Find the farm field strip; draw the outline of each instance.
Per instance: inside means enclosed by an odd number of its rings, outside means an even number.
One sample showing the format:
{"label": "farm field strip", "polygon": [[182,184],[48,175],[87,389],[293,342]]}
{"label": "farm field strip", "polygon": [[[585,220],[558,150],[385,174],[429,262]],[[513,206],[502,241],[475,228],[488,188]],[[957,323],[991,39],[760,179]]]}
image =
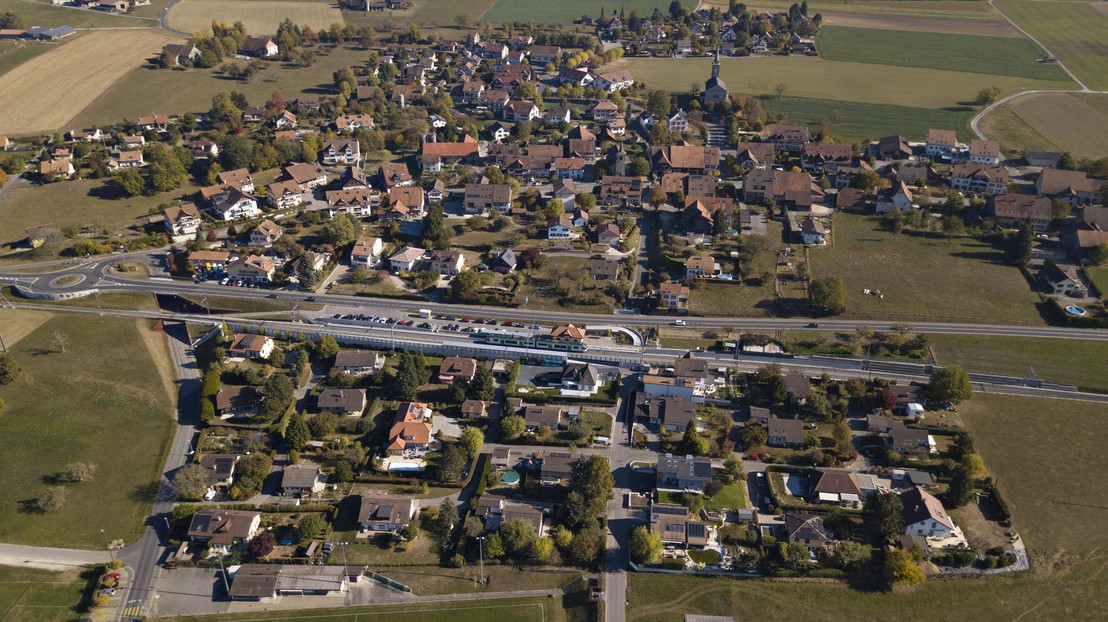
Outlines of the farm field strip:
{"label": "farm field strip", "polygon": [[0,133],[21,134],[61,129],[94,99],[111,88],[114,83],[149,58],[157,55],[163,45],[175,39],[157,30],[105,30],[88,34],[28,61],[0,77]]}
{"label": "farm field strip", "polygon": [[[733,93],[763,95],[774,93],[777,84],[785,84],[785,96],[853,102],[890,104],[921,108],[965,108],[964,103],[973,100],[983,86],[996,86],[1005,94],[1027,90],[1072,88],[1071,80],[1038,80],[1024,77],[990,76],[984,79],[980,74],[945,70],[833,61],[810,57],[773,57],[730,58],[722,60],[721,75]],[[675,92],[686,92],[692,84],[702,85],[710,73],[711,58],[658,59],[624,58],[608,67],[631,70],[639,81],[646,82],[649,87],[662,88]]]}
{"label": "farm field strip", "polygon": [[1108,29],[1108,15],[1092,8],[1091,3],[1077,2],[1046,2],[1022,0],[998,0],[995,5],[1013,21],[1041,42],[1092,90],[1108,90],[1108,40],[1104,36]]}
{"label": "farm field strip", "polygon": [[[822,14],[825,19],[832,15],[867,15],[899,17],[929,17],[948,20],[952,23],[967,19],[986,21],[1004,21],[984,0],[818,0],[809,4],[809,15]],[[790,0],[753,0],[748,5],[749,10],[764,11],[785,11],[794,3]],[[702,3],[707,6],[718,6],[722,10],[727,10],[728,2],[724,0],[709,0]]]}
{"label": "farm field strip", "polygon": [[1075,96],[1068,94],[1033,94],[1015,100],[1006,104],[1017,117],[1034,130],[1077,157],[1099,158],[1108,154],[1108,115]]}
{"label": "farm field strip", "polygon": [[1024,38],[1023,34],[1007,22],[981,19],[975,14],[959,13],[956,18],[935,16],[929,17],[843,13],[836,12],[823,15],[823,25],[844,26],[899,31],[950,34],[962,34],[991,37]]}
{"label": "farm field strip", "polygon": [[259,0],[182,0],[169,10],[168,26],[186,32],[209,32],[212,21],[221,21],[230,24],[242,21],[249,35],[274,35],[282,19],[289,18],[294,23],[301,26],[309,26],[317,30],[325,29],[336,23],[343,24],[343,15],[335,3],[322,0],[317,1]]}
{"label": "farm field strip", "polygon": [[938,69],[1059,81],[1067,80],[1065,72],[1057,65],[1038,62],[1045,52],[1031,40],[967,35],[912,32],[832,26],[824,26],[817,41],[817,46],[822,56],[827,60]]}
{"label": "farm field strip", "polygon": [[900,134],[922,140],[929,128],[940,127],[955,129],[960,140],[968,140],[974,136],[967,125],[973,113],[970,108],[954,110],[922,108],[872,103],[847,102],[786,96],[781,98],[762,96],[762,103],[766,110],[775,114],[786,114],[789,121],[817,126],[825,119],[832,120],[832,133],[835,139],[853,143],[861,140],[896,134]]}
{"label": "farm field strip", "polygon": [[524,622],[552,622],[563,619],[560,611],[548,602],[532,599],[505,600],[499,601],[444,603],[423,603],[407,605],[389,605],[370,607],[347,607],[340,609],[326,609],[303,612],[288,611],[282,612],[221,614],[199,617],[175,618],[176,622],[200,621],[223,622],[242,622],[254,620],[264,620],[284,622],[367,622],[401,617],[407,622],[477,622],[496,618]]}

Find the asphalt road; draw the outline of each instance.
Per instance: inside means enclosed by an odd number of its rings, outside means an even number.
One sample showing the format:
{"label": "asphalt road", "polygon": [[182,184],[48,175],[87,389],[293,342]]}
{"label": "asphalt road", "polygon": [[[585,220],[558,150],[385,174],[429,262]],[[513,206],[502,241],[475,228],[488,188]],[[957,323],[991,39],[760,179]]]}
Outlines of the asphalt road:
{"label": "asphalt road", "polygon": [[170,447],[157,494],[146,529],[142,537],[119,553],[119,557],[133,569],[134,577],[122,601],[142,600],[145,612],[155,605],[151,585],[157,565],[167,550],[168,540],[168,525],[166,521],[177,499],[170,482],[174,473],[190,460],[196,437],[199,415],[198,401],[201,381],[201,375],[189,345],[188,334],[184,322],[166,322],[165,327],[168,349],[178,379],[179,395],[177,428]]}

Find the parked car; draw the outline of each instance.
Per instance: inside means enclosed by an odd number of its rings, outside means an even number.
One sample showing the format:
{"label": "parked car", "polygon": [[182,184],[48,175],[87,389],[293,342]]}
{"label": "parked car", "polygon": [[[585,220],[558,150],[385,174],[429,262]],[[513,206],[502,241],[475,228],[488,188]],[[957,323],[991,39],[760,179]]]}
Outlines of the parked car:
{"label": "parked car", "polygon": [[751,454],[744,457],[744,460],[752,461],[756,461],[760,459],[759,458],[758,454]]}

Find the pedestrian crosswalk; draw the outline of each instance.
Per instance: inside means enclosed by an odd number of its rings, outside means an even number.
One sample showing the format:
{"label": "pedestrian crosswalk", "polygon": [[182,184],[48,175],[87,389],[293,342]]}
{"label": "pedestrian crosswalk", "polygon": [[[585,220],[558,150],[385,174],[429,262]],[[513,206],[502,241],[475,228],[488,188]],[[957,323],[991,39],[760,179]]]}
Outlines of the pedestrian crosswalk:
{"label": "pedestrian crosswalk", "polygon": [[142,600],[131,600],[127,602],[123,612],[124,617],[142,617]]}

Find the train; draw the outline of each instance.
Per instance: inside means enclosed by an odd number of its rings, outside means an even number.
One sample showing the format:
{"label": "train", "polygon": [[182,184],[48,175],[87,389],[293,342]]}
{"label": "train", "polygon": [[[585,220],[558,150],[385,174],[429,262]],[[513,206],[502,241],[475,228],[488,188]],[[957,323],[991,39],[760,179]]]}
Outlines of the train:
{"label": "train", "polygon": [[553,339],[548,335],[534,335],[522,332],[498,330],[485,330],[475,336],[479,342],[495,345],[565,352],[586,352],[588,348],[583,343],[558,341]]}

